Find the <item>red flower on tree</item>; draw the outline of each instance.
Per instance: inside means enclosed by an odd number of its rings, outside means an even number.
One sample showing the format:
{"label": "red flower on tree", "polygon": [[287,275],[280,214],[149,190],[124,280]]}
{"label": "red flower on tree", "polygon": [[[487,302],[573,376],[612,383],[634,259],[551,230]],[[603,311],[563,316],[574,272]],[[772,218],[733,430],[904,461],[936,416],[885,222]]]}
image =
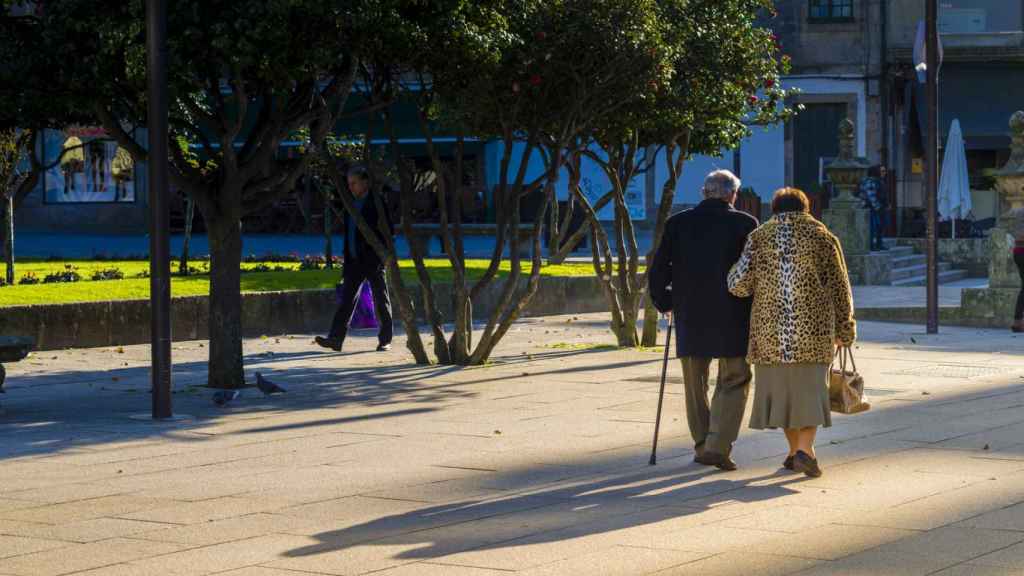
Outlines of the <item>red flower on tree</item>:
{"label": "red flower on tree", "polygon": [[775,83],[774,79],[770,78],[768,78],[765,82],[765,87],[770,88],[772,88],[775,84]]}
{"label": "red flower on tree", "polygon": [[537,74],[532,74],[529,79],[529,82],[531,86],[538,86],[541,84],[542,80],[541,76]]}
{"label": "red flower on tree", "polygon": [[755,95],[749,95],[748,100],[751,105],[755,105],[759,102],[759,98]]}

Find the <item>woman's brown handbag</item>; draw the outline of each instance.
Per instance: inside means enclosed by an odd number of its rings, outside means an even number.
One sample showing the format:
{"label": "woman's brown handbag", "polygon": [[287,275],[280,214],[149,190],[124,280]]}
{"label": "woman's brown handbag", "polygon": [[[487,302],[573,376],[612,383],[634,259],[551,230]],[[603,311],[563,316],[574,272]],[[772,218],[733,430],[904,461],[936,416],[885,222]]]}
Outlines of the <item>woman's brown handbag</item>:
{"label": "woman's brown handbag", "polygon": [[832,411],[845,414],[853,414],[869,410],[871,406],[866,400],[864,394],[864,380],[858,373],[854,361],[851,347],[841,347],[837,349],[836,356],[839,360],[839,365],[837,370],[835,360],[829,370],[829,386],[830,406]]}

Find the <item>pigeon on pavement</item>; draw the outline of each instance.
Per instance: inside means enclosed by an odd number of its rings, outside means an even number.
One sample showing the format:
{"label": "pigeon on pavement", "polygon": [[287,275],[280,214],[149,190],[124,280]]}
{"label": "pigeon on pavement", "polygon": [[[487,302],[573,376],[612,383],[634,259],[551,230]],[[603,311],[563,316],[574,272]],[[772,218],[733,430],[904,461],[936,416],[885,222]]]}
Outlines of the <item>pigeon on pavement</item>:
{"label": "pigeon on pavement", "polygon": [[213,399],[214,404],[221,407],[225,406],[239,396],[239,390],[221,390],[214,393]]}
{"label": "pigeon on pavement", "polygon": [[260,391],[266,395],[270,395],[278,393],[286,393],[285,389],[267,380],[257,371],[255,375],[256,384]]}

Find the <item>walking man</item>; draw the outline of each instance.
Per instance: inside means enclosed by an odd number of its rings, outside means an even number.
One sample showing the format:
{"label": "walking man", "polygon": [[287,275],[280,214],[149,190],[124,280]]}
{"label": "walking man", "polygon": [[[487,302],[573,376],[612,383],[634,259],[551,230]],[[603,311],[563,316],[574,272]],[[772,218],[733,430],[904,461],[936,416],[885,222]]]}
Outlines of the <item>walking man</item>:
{"label": "walking man", "polygon": [[[341,301],[334,316],[330,331],[326,338],[317,336],[315,340],[319,346],[336,351],[341,351],[359,296],[360,289],[364,281],[370,284],[379,326],[377,352],[390,350],[393,333],[391,307],[383,263],[373,247],[366,239],[351,216],[346,212],[342,227],[345,237]],[[348,186],[355,199],[356,209],[378,235],[378,212],[374,194],[371,190],[368,171],[363,166],[356,166],[349,169],[347,176]],[[391,222],[386,209],[383,215],[388,224],[389,233],[393,233]]]}
{"label": "walking man", "polygon": [[[730,453],[742,423],[752,372],[746,361],[750,323],[751,299],[734,297],[728,292],[727,277],[730,269],[741,255],[748,236],[759,224],[755,218],[733,208],[740,186],[740,180],[728,170],[718,170],[707,175],[703,188],[703,201],[696,207],[674,215],[667,222],[665,232],[648,272],[649,290],[655,307],[661,312],[675,314],[677,355],[682,359],[687,420],[695,446],[695,462],[728,470],[737,469]],[[707,399],[710,362],[716,357],[719,369],[716,389],[710,407]]]}

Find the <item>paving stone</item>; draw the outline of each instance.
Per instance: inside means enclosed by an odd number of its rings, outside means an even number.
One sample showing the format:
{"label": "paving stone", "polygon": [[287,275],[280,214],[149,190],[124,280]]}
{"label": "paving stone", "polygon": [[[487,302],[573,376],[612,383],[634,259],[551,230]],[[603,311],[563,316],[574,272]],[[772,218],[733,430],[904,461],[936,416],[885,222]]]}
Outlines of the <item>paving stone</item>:
{"label": "paving stone", "polygon": [[132,495],[118,495],[66,503],[40,506],[0,513],[0,518],[52,524],[131,514],[143,510],[153,509],[175,505],[172,500],[137,497]]}
{"label": "paving stone", "polygon": [[798,573],[822,562],[818,560],[747,552],[724,552],[716,555],[653,573],[659,576],[748,576],[752,575],[763,576],[781,576]]}
{"label": "paving stone", "polygon": [[961,564],[933,573],[936,576],[1018,576],[1021,571],[1008,568],[992,566],[986,566],[969,563]]}
{"label": "paving stone", "polygon": [[847,526],[833,524],[825,526],[821,526],[793,534],[779,535],[763,539],[744,548],[755,552],[798,557],[816,560],[828,560],[832,561],[911,536],[921,533],[916,531],[874,527]]}
{"label": "paving stone", "polygon": [[0,520],[0,531],[27,537],[48,539],[79,543],[88,543],[118,537],[140,537],[143,533],[160,530],[166,528],[166,524],[111,518],[98,518],[57,525],[21,523],[17,526],[5,527],[5,521]]}
{"label": "paving stone", "polygon": [[269,562],[310,545],[312,541],[306,537],[282,535],[268,535],[249,539],[201,547],[130,562],[132,566],[147,570],[149,574],[159,574],[163,576],[191,576],[237,569]]}
{"label": "paving stone", "polygon": [[0,560],[0,574],[11,574],[17,576],[54,576],[122,563],[141,558],[153,557],[173,552],[181,548],[177,545],[117,538],[88,544],[77,544]]}
{"label": "paving stone", "polygon": [[0,559],[22,555],[67,546],[68,543],[55,540],[50,540],[34,537],[28,537],[5,535],[0,535]]}
{"label": "paving stone", "polygon": [[[509,571],[501,570],[494,570],[482,568],[447,565],[440,565],[427,562],[418,562],[376,572],[380,576],[499,576],[508,575]],[[262,576],[257,573],[252,576]]]}
{"label": "paving stone", "polygon": [[1024,544],[1016,544],[1005,548],[970,560],[970,563],[986,566],[994,566],[1014,569],[1020,571],[1024,571]]}
{"label": "paving stone", "polygon": [[227,497],[195,502],[183,503],[121,515],[125,519],[174,524],[194,524],[276,510],[286,507],[288,502],[259,498]]}
{"label": "paving stone", "polygon": [[89,484],[67,484],[8,493],[7,498],[40,503],[56,504],[123,494],[130,490],[104,484],[91,483]]}
{"label": "paving stone", "polygon": [[917,534],[878,547],[870,551],[872,555],[890,559],[895,564],[903,564],[903,561],[933,561],[950,565],[971,560],[988,553],[1006,548],[1024,540],[1024,533],[1018,533],[974,528],[945,527]]}
{"label": "paving stone", "polygon": [[585,574],[595,576],[632,576],[638,574],[646,574],[682,565],[701,559],[706,554],[674,550],[665,550],[619,546],[615,546],[598,552],[576,556],[520,572],[523,576],[560,576],[570,574]]}
{"label": "paving stone", "polygon": [[[30,552],[1,562],[39,557],[32,570],[49,574],[58,559],[41,556],[63,550],[89,576],[224,573],[240,576],[362,573],[478,575],[528,569],[550,573],[629,573],[630,567],[670,574],[784,574],[807,569],[840,574],[964,573],[1016,570],[1017,538],[1024,530],[1014,519],[1024,498],[1024,420],[1017,406],[1024,403],[1024,342],[996,331],[952,329],[910,345],[911,328],[861,323],[860,359],[868,382],[885,390],[869,413],[837,417],[817,438],[825,476],[816,480],[778,470],[786,447],[781,432],[743,430],[734,450],[741,470],[725,473],[695,465],[677,383],[670,387],[657,467],[647,467],[660,355],[617,350],[578,354],[544,348],[555,341],[609,342],[604,315],[593,315],[564,332],[565,317],[516,323],[491,367],[472,369],[411,366],[404,355],[310,355],[309,338],[245,342],[249,366],[266,371],[290,387],[286,399],[246,395],[230,410],[214,408],[207,393],[176,395],[176,409],[196,417],[188,423],[160,426],[130,421],[122,415],[139,411],[140,395],[87,387],[109,377],[81,365],[110,363],[111,349],[68,351],[48,366],[15,366],[18,387],[7,396],[0,435],[18,440],[0,447],[0,535],[69,539],[63,548]],[[201,382],[207,350],[189,342],[176,352],[176,382]],[[1000,372],[984,379],[892,374],[909,369],[925,374],[951,366],[997,366]],[[125,348],[135,374],[122,379],[127,387],[144,387],[147,346]],[[135,557],[127,541],[147,548],[173,546],[158,558]],[[373,335],[352,334],[353,350],[373,350]],[[28,575],[24,564],[16,573],[0,562],[0,574]],[[276,357],[254,356],[272,349]]]}
{"label": "paving stone", "polygon": [[269,534],[282,533],[314,524],[314,520],[276,514],[258,513],[236,517],[209,521],[189,525],[169,527],[165,525],[157,525],[159,529],[150,529],[135,535],[135,538],[155,541],[176,543],[187,545],[202,546],[247,539]]}

